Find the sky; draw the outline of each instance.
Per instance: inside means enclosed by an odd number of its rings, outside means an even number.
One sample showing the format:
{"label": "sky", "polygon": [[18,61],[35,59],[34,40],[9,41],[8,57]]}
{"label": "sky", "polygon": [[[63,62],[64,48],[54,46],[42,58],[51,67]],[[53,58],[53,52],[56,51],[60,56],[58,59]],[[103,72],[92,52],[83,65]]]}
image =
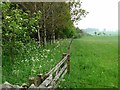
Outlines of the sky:
{"label": "sky", "polygon": [[89,12],[89,14],[85,17],[87,18],[84,18],[80,21],[79,22],[77,26],[82,29],[89,28],[99,28],[100,30],[104,30],[102,29],[106,28],[106,30],[111,31],[117,31],[118,27],[118,3],[120,0],[80,0],[84,3],[82,3],[82,8]]}

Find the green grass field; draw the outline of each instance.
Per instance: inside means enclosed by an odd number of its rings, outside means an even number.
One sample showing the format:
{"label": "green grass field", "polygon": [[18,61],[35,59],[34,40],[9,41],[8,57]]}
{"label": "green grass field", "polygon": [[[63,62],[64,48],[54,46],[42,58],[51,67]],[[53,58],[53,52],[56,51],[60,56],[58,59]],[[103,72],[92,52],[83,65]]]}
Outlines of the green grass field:
{"label": "green grass field", "polygon": [[[80,82],[84,82],[92,84],[102,85],[109,86],[113,86],[117,87],[118,81],[118,41],[117,37],[93,37],[89,36],[91,37],[83,37],[79,39],[74,39],[74,40],[71,47],[71,69],[70,74],[66,74],[64,78],[61,82],[59,86],[61,88],[96,88],[102,87],[103,89],[103,86],[98,86],[85,84],[81,84]],[[40,73],[44,74],[50,70],[52,68],[60,61],[62,57],[62,53],[64,53],[67,51],[68,43],[69,40],[65,40],[61,41],[56,42],[56,44],[52,45],[48,45],[47,47],[38,49],[35,45],[28,45],[27,48],[23,48],[23,50],[21,50],[21,54],[20,54],[14,58],[14,64],[10,64],[9,57],[4,55],[3,54],[2,65],[3,65],[2,70],[2,83],[4,83],[6,81],[10,82],[12,84],[16,84],[20,85],[23,83],[27,83],[28,85],[28,78],[31,76],[37,76],[38,73]]]}
{"label": "green grass field", "polygon": [[[118,38],[116,37],[82,37],[84,38],[76,39],[74,40],[71,47],[71,70],[70,74],[65,76],[65,79],[61,81],[61,83],[59,87],[70,88],[104,88],[104,86],[112,86],[117,87],[118,85]],[[88,85],[89,83],[93,85]],[[83,82],[82,84],[80,83]]]}

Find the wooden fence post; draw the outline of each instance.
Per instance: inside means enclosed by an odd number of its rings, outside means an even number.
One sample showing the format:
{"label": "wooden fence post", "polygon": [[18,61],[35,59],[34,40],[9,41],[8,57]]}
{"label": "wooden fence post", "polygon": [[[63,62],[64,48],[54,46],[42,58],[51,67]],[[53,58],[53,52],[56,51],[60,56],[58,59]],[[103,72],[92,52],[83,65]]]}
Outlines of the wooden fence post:
{"label": "wooden fence post", "polygon": [[[62,60],[67,54],[67,53],[63,53],[62,56]],[[65,64],[67,62],[63,63]],[[63,66],[64,66],[64,65],[63,65]]]}
{"label": "wooden fence post", "polygon": [[68,54],[64,53],[62,55],[62,59]]}
{"label": "wooden fence post", "polygon": [[38,86],[42,83],[43,79],[43,75],[42,74],[38,74],[37,77],[37,86]]}
{"label": "wooden fence post", "polygon": [[67,61],[67,71],[69,75],[70,72],[70,54],[68,54]]}
{"label": "wooden fence post", "polygon": [[[63,53],[62,56],[62,60],[67,54],[67,53]],[[60,66],[63,67],[64,66],[66,62],[64,63],[62,63],[64,64]]]}
{"label": "wooden fence post", "polygon": [[32,86],[30,85],[35,84],[35,77],[29,77],[29,86]]}
{"label": "wooden fence post", "polygon": [[23,83],[22,85],[22,89],[20,90],[27,90],[28,87],[26,83]]}

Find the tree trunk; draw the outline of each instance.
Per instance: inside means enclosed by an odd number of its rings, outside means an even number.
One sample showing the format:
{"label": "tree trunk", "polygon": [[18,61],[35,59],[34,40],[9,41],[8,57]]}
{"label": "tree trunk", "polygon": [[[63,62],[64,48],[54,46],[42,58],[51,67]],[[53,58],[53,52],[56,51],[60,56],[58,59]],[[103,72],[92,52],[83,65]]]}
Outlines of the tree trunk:
{"label": "tree trunk", "polygon": [[37,32],[38,30],[38,41],[39,39],[38,43],[39,48],[40,46],[41,41],[40,34],[40,30],[38,28]]}
{"label": "tree trunk", "polygon": [[46,38],[46,29],[45,18],[46,18],[45,13],[44,2],[43,4],[43,8],[44,18],[43,22],[44,26],[43,26],[44,38],[43,36],[44,40],[43,38],[44,45],[45,47],[47,43]]}
{"label": "tree trunk", "polygon": [[53,43],[55,43],[55,31],[53,31]]}
{"label": "tree trunk", "polygon": [[[40,28],[37,29],[38,37],[38,47],[40,47],[40,41],[41,43],[40,34]],[[37,12],[37,10],[36,1],[34,5],[35,12]]]}
{"label": "tree trunk", "polygon": [[44,45],[46,46],[47,45],[46,36],[46,28],[44,23]]}
{"label": "tree trunk", "polygon": [[[54,25],[55,23],[54,23],[55,20],[54,20],[54,5],[53,5],[53,10],[52,10],[52,39],[53,39],[53,43],[55,43],[55,27],[54,27],[55,25]],[[54,4],[54,3],[53,3]]]}

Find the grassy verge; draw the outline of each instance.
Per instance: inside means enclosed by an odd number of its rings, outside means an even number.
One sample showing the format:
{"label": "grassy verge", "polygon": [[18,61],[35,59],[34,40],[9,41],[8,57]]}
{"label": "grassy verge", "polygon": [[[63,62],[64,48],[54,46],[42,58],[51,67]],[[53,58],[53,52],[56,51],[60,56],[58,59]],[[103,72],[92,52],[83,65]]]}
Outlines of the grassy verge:
{"label": "grassy verge", "polygon": [[[118,41],[117,37],[84,37],[80,39],[75,39],[72,44],[71,51],[71,70],[70,74],[65,76],[65,80],[62,81],[59,87],[68,88],[104,88],[104,86],[96,86],[98,85],[113,86],[117,87],[118,85]],[[92,84],[96,84],[94,85],[82,84],[79,82],[86,82]]]}
{"label": "grassy verge", "polygon": [[14,59],[14,63],[12,63],[9,57],[9,56],[3,54],[2,63],[3,67],[2,68],[2,82],[5,83],[3,82],[7,81],[12,84],[16,84],[21,85],[23,83],[27,83],[28,85],[28,78],[31,76],[35,76],[40,73],[44,74],[50,70],[52,68],[60,61],[62,57],[62,53],[66,52],[68,44],[68,40],[61,40],[59,41],[58,41],[54,44],[53,45],[49,45],[49,44],[45,47],[38,48],[36,44],[30,43],[26,45],[26,46],[19,50],[19,55],[15,56],[14,55],[13,61]]}

